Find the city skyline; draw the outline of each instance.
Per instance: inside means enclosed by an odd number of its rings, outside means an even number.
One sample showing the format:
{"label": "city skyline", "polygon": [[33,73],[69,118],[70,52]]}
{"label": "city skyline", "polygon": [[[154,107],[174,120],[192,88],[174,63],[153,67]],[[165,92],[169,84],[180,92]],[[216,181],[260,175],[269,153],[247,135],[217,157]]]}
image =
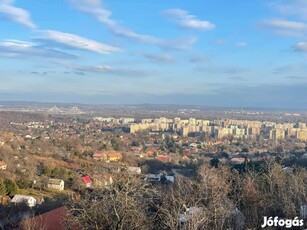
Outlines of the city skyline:
{"label": "city skyline", "polygon": [[279,0],[271,1],[201,1],[178,2],[173,0],[149,2],[148,1],[70,0],[46,2],[30,0],[0,0],[0,45],[0,101],[30,101],[102,104],[138,104],[147,103],[242,107],[307,108],[306,98],[307,86],[306,65],[307,43],[307,2],[302,0],[283,1]]}

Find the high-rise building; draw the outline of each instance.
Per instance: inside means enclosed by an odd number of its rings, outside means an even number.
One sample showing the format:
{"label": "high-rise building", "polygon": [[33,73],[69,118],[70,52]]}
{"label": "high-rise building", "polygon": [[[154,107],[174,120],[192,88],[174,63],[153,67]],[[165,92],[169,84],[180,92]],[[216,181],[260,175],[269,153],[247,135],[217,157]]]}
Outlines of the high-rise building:
{"label": "high-rise building", "polygon": [[284,139],[285,137],[285,131],[282,129],[272,129],[270,132],[270,139],[275,140],[280,139]]}
{"label": "high-rise building", "polygon": [[301,130],[297,132],[297,139],[298,139],[302,141],[307,141],[307,130]]}
{"label": "high-rise building", "polygon": [[183,137],[187,137],[190,131],[190,127],[189,126],[185,126],[181,128],[181,134]]}

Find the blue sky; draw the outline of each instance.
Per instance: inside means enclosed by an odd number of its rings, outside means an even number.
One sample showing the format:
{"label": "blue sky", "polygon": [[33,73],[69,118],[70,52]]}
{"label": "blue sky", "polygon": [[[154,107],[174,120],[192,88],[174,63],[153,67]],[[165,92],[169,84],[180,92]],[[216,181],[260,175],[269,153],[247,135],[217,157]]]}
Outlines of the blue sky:
{"label": "blue sky", "polygon": [[259,0],[255,1],[237,0],[232,1],[220,0],[191,0],[187,1],[163,0],[150,1],[146,0],[54,0],[50,1],[24,0],[0,0],[0,100],[20,100],[119,104],[152,103],[190,104],[211,106],[307,108],[307,0]]}

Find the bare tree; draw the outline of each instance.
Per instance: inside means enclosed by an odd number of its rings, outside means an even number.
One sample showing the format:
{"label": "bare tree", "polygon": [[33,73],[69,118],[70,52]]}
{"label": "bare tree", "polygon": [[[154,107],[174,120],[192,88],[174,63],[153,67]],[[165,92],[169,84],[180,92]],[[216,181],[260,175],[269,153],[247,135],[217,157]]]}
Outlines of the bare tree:
{"label": "bare tree", "polygon": [[155,192],[150,187],[147,183],[140,179],[130,175],[121,175],[116,181],[107,188],[103,190],[97,190],[88,193],[82,198],[76,201],[70,201],[68,205],[71,215],[67,220],[68,225],[70,229],[74,229],[74,226],[82,226],[82,229],[128,229],[149,229],[152,220],[149,214],[150,212],[150,204],[154,197]]}
{"label": "bare tree", "polygon": [[19,229],[22,230],[45,230],[47,229],[45,224],[41,221],[34,220],[33,218],[24,218],[19,224]]}

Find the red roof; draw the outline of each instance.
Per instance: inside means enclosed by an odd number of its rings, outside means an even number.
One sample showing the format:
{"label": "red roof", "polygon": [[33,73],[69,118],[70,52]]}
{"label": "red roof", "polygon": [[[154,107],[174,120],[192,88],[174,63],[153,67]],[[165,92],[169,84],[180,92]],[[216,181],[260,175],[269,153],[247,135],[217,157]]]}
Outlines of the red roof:
{"label": "red roof", "polygon": [[258,161],[264,161],[264,157],[260,157],[259,156]]}
{"label": "red roof", "polygon": [[69,212],[65,206],[58,208],[40,215],[34,217],[30,219],[30,223],[32,227],[34,227],[38,229],[53,230],[64,230],[66,229],[64,221]]}
{"label": "red roof", "polygon": [[212,144],[216,144],[223,143],[223,140],[217,139],[211,139],[213,140],[209,140],[205,143]]}
{"label": "red roof", "polygon": [[104,157],[106,157],[106,153],[101,151],[95,151],[92,156],[93,158],[97,160],[97,159],[100,160]]}
{"label": "red roof", "polygon": [[189,149],[185,149],[182,151],[186,154],[190,153],[192,151]]}
{"label": "red roof", "polygon": [[90,177],[88,176],[83,176],[82,179],[86,184],[91,183],[92,183],[92,181]]}
{"label": "red roof", "polygon": [[244,163],[245,162],[245,158],[233,158],[232,157],[231,162],[241,163]]}
{"label": "red roof", "polygon": [[101,156],[106,153],[103,152],[101,151],[95,151],[93,154],[93,156]]}
{"label": "red roof", "polygon": [[160,155],[155,158],[158,160],[164,162],[170,161],[170,157],[166,155]]}

